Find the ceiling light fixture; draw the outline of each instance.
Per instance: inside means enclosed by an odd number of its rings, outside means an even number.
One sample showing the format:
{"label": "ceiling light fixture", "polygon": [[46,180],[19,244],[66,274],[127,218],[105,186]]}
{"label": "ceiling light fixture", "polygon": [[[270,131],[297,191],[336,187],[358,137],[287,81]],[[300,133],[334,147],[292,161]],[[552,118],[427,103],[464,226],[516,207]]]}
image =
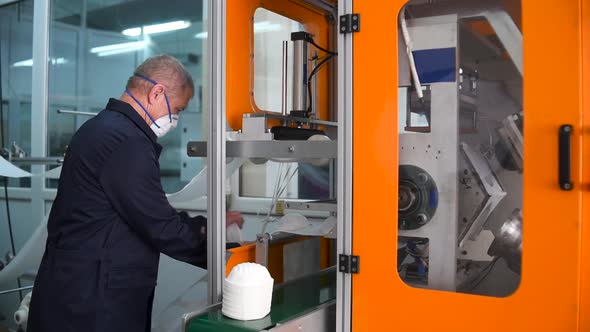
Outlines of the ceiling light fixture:
{"label": "ceiling light fixture", "polygon": [[184,21],[176,21],[158,24],[148,25],[141,27],[136,27],[123,30],[121,34],[128,36],[135,37],[139,36],[143,34],[153,34],[172,31],[188,28],[192,24],[188,21]]}

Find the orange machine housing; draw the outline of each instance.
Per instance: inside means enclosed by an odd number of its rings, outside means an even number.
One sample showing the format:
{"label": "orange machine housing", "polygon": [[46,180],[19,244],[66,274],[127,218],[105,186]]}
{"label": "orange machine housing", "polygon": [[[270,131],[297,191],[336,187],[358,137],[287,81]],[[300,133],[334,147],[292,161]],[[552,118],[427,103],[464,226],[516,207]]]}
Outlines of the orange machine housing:
{"label": "orange machine housing", "polygon": [[[410,330],[449,331],[467,327],[482,331],[589,331],[590,310],[588,288],[590,230],[587,222],[590,210],[582,205],[583,196],[588,203],[589,180],[587,171],[582,177],[582,147],[586,163],[590,163],[590,152],[582,140],[588,141],[589,129],[583,129],[583,118],[587,128],[590,118],[586,113],[582,119],[583,100],[588,107],[588,55],[582,64],[582,24],[588,34],[588,1],[522,0],[522,18],[524,57],[525,146],[523,255],[521,285],[515,293],[505,298],[497,298],[420,289],[409,287],[396,274],[389,241],[375,241],[375,229],[393,239],[397,237],[397,223],[390,220],[397,203],[398,132],[390,125],[397,123],[397,60],[397,28],[395,18],[406,1],[400,0],[353,1],[354,12],[362,15],[362,32],[354,35],[353,70],[354,81],[353,152],[353,254],[362,257],[362,273],[353,276],[352,331]],[[572,143],[572,168],[574,191],[561,191],[557,183],[557,134],[560,124],[571,124],[575,127]],[[583,48],[588,53],[587,35]]]}
{"label": "orange machine housing", "polygon": [[582,43],[582,81],[581,85],[582,95],[582,113],[583,115],[582,128],[582,160],[586,161],[584,171],[582,174],[582,181],[580,186],[583,193],[583,207],[581,220],[585,222],[581,226],[581,233],[582,247],[580,261],[581,259],[581,273],[580,304],[579,310],[580,314],[579,331],[590,331],[590,225],[587,220],[590,220],[590,175],[587,164],[590,160],[590,53],[590,1],[585,0],[581,3],[582,13],[581,17],[582,31],[581,35]]}
{"label": "orange machine housing", "polygon": [[[503,298],[490,297],[412,288],[399,279],[391,243],[397,236],[398,154],[398,134],[396,130],[398,102],[398,31],[396,17],[407,1],[401,0],[353,1],[353,11],[362,15],[362,30],[353,36],[353,220],[353,254],[363,257],[361,273],[352,276],[352,331],[422,330],[449,331],[467,327],[482,331],[590,331],[590,179],[590,41],[590,0],[523,0],[520,8],[509,0],[503,1],[523,32],[524,68],[525,144],[523,256],[521,284],[514,294]],[[263,7],[300,22],[313,34],[320,45],[331,45],[328,19],[324,14],[299,1],[287,0],[227,0],[227,114],[232,128],[240,128],[242,113],[259,111],[253,98],[252,75],[252,17],[256,8]],[[557,132],[561,124],[573,124],[572,157],[573,191],[561,191],[557,184]],[[330,106],[328,71],[322,70],[318,78],[320,118],[327,119]],[[391,242],[377,237],[375,230],[387,235]],[[252,258],[252,247],[243,249],[246,257]]]}
{"label": "orange machine housing", "polygon": [[[301,23],[314,37],[315,42],[319,45],[329,49],[332,42],[329,32],[329,17],[311,6],[300,1],[270,0],[263,1],[259,0],[228,0],[226,14],[227,22],[226,49],[226,75],[227,79],[226,94],[226,107],[227,117],[231,127],[235,129],[241,128],[242,114],[247,113],[270,111],[259,109],[254,99],[253,60],[253,19],[256,9],[264,8]],[[330,87],[328,76],[329,70],[323,69],[317,73],[318,99],[318,119],[330,120],[329,115],[330,102],[328,94]]]}
{"label": "orange machine housing", "polygon": [[[269,272],[275,281],[275,283],[282,283],[284,278],[283,271],[283,248],[285,245],[299,241],[307,240],[309,238],[301,236],[291,240],[270,245],[268,257],[268,268]],[[235,248],[229,250],[232,254],[226,265],[226,275],[227,277],[235,265],[246,262],[256,262],[256,245],[254,244],[244,246]],[[323,237],[320,242],[320,269],[328,268],[331,264],[331,259],[332,255],[330,242],[331,241]]]}

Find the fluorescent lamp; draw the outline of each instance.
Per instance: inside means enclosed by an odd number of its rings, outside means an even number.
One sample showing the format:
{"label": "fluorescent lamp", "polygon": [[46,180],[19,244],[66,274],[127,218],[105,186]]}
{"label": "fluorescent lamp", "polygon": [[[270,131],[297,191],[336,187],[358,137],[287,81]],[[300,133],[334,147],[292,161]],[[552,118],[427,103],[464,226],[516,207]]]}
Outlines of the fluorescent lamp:
{"label": "fluorescent lamp", "polygon": [[[254,33],[262,33],[266,32],[279,31],[283,29],[283,27],[278,23],[272,23],[268,21],[260,21],[262,22],[258,22],[254,23]],[[205,31],[198,33],[194,35],[194,38],[201,39],[205,39],[208,37],[208,33]]]}
{"label": "fluorescent lamp", "polygon": [[175,21],[171,22],[163,23],[160,24],[148,25],[141,27],[136,27],[123,30],[122,34],[129,36],[136,37],[142,34],[153,34],[178,30],[187,28],[192,24],[188,21]]}
{"label": "fluorescent lamp", "polygon": [[[16,62],[11,66],[13,67],[32,67],[33,65],[33,59],[29,59],[25,60]],[[57,65],[64,64],[68,62],[66,58],[61,57],[59,58],[50,58],[49,60],[49,64],[52,65]]]}
{"label": "fluorescent lamp", "polygon": [[176,21],[174,22],[164,23],[160,24],[144,26],[143,29],[144,34],[153,34],[163,32],[178,30],[187,28],[190,26],[190,22],[186,21]]}
{"label": "fluorescent lamp", "polygon": [[141,50],[145,48],[149,45],[149,40],[144,40],[142,41],[130,42],[124,43],[107,45],[91,48],[89,52],[97,54],[97,56],[101,57],[119,54],[131,52]]}
{"label": "fluorescent lamp", "polygon": [[196,33],[194,37],[198,39],[206,39],[208,37],[208,33],[205,31],[202,32]]}
{"label": "fluorescent lamp", "polygon": [[55,65],[64,64],[68,62],[65,58],[50,58],[49,62],[51,65]]}
{"label": "fluorescent lamp", "polygon": [[123,30],[122,33],[124,35],[134,37],[140,36],[142,33],[142,28],[140,27],[134,27],[136,28],[131,28]]}
{"label": "fluorescent lamp", "polygon": [[29,59],[25,60],[16,62],[11,66],[15,67],[32,67],[33,63],[33,61],[32,59]]}

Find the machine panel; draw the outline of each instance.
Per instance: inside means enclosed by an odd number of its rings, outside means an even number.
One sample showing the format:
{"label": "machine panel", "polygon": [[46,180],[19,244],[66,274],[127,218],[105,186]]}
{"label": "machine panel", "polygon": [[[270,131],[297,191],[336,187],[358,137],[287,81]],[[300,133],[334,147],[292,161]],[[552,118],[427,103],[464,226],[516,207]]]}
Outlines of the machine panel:
{"label": "machine panel", "polygon": [[[564,124],[573,124],[572,152],[580,148],[581,94],[578,84],[581,78],[579,29],[580,7],[576,2],[522,0],[522,6],[509,1],[504,2],[522,33],[523,64],[519,64],[514,39],[506,39],[503,23],[494,26],[498,39],[507,42],[500,59],[516,59],[502,65],[481,63],[480,72],[490,71],[489,82],[477,89],[498,89],[493,85],[509,73],[525,77],[521,100],[517,94],[502,97],[527,106],[521,110],[508,111],[509,107],[503,105],[503,118],[493,119],[496,126],[490,128],[494,143],[503,142],[518,148],[509,152],[510,160],[490,161],[490,150],[481,150],[481,138],[487,130],[477,118],[479,107],[461,107],[461,91],[447,91],[456,96],[443,103],[435,100],[444,89],[445,82],[428,83],[430,96],[425,94],[423,105],[430,105],[430,113],[422,117],[414,115],[419,130],[404,133],[405,123],[401,127],[397,106],[400,98],[413,99],[396,88],[398,71],[405,72],[390,55],[397,54],[398,38],[396,18],[405,1],[354,1],[354,12],[362,13],[362,32],[354,35],[353,238],[353,254],[361,256],[361,273],[353,276],[352,331],[369,331],[382,329],[447,331],[464,326],[483,331],[507,330],[514,331],[535,330],[578,331],[578,325],[580,296],[578,285],[580,278],[580,214],[581,200],[579,180],[580,158],[572,154],[573,191],[561,191],[558,181],[558,128]],[[510,249],[521,249],[523,261],[515,263],[503,258],[499,261],[508,269],[520,267],[521,279],[511,291],[480,296],[460,293],[461,277],[453,278],[432,280],[433,270],[421,284],[409,282],[394,269],[398,255],[392,254],[396,239],[447,239],[449,244],[443,257],[453,256],[451,271],[459,273],[464,262],[460,242],[491,257],[500,255],[498,251],[490,250],[492,239],[508,239],[506,231],[519,221],[522,226],[522,246]],[[415,229],[398,229],[395,208],[404,201],[399,189],[402,179],[401,164],[421,167],[436,183],[438,196],[436,212],[427,223]],[[448,47],[449,37],[444,36],[441,28],[430,33],[431,49]],[[462,207],[457,198],[465,194],[467,177],[471,179],[471,197],[477,192],[486,199],[467,199]],[[436,120],[436,107],[448,106],[458,110],[447,118]],[[458,44],[457,81],[460,85],[460,68],[466,52],[477,53],[478,49],[465,50]],[[428,148],[429,143],[432,150],[446,154],[454,163],[443,167]],[[436,127],[446,123],[455,125],[444,137],[435,139]],[[449,4],[454,1],[417,1],[425,7]],[[478,1],[460,2],[475,16]],[[568,43],[568,50],[553,47],[550,39]],[[414,249],[423,256],[425,241],[414,241]],[[428,253],[431,265],[437,254],[432,246]],[[485,240],[481,243],[467,243],[477,238],[478,230]],[[432,230],[445,222],[448,227],[441,233]],[[467,226],[461,225],[463,215],[471,216]],[[414,49],[425,49],[421,41],[414,41]],[[565,268],[557,272],[553,269],[555,261]],[[550,249],[555,240],[559,243],[559,252]],[[485,255],[475,255],[470,260],[486,260]],[[409,148],[420,149],[420,154],[405,152]],[[523,146],[520,150],[514,143],[523,138]],[[421,16],[416,9],[408,20]],[[507,240],[495,249],[510,247]],[[456,14],[451,10],[443,11],[442,16]],[[544,59],[554,59],[556,65],[549,65]],[[504,24],[506,17],[494,12]],[[498,211],[507,215],[497,219]],[[520,25],[520,15],[527,24]],[[514,210],[520,205],[522,215]],[[495,6],[501,2],[484,2]],[[489,26],[477,31],[490,31]],[[497,174],[498,166],[505,171]],[[386,302],[388,306],[374,306]],[[490,229],[492,234],[480,231]]]}

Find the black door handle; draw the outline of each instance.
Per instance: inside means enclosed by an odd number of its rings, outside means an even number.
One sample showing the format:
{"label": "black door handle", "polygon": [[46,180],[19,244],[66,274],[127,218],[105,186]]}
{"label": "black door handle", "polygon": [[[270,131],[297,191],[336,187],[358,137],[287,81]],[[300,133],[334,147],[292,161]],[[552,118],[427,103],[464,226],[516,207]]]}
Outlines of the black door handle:
{"label": "black door handle", "polygon": [[562,125],[559,129],[559,184],[561,189],[568,191],[573,189],[573,184],[571,181],[571,136],[573,129],[572,125]]}

